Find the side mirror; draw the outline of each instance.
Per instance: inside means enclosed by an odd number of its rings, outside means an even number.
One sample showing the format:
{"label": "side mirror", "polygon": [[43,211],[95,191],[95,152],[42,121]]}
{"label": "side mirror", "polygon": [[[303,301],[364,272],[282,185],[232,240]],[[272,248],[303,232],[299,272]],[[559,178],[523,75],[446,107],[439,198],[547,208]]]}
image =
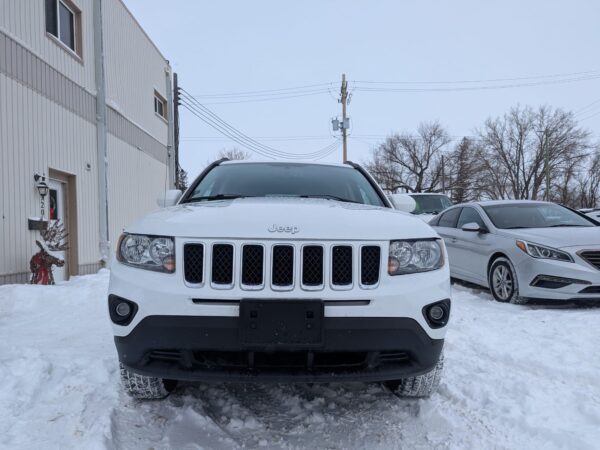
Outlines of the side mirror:
{"label": "side mirror", "polygon": [[389,194],[388,198],[394,207],[396,209],[404,212],[411,213],[415,210],[416,206],[415,200],[410,196],[406,194]]}
{"label": "side mirror", "polygon": [[182,192],[179,190],[168,190],[163,193],[159,194],[157,201],[158,206],[162,208],[171,206],[175,205],[182,195]]}
{"label": "side mirror", "polygon": [[480,232],[484,231],[480,226],[480,225],[474,222],[464,224],[461,228],[462,230],[468,232]]}

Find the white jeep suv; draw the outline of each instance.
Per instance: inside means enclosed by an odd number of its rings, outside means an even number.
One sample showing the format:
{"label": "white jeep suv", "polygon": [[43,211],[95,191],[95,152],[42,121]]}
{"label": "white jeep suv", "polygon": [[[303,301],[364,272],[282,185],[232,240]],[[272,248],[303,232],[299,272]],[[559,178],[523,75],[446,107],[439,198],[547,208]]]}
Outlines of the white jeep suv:
{"label": "white jeep suv", "polygon": [[177,200],[170,191],[162,200],[176,205],[151,213],[127,228],[119,241],[116,260],[111,269],[108,303],[125,390],[135,398],[160,398],[166,396],[179,380],[197,381],[282,382],[382,381],[402,396],[428,396],[438,387],[443,363],[442,351],[450,310],[450,281],[444,243],[432,229],[416,217],[393,209],[381,189],[361,167],[352,163],[332,165],[309,163],[219,161],[209,166]]}

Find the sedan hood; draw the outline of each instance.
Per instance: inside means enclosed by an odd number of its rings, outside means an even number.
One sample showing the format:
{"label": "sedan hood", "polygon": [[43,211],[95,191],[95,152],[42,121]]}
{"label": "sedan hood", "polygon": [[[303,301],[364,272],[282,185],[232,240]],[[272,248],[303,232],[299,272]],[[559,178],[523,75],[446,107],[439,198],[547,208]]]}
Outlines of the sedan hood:
{"label": "sedan hood", "polygon": [[383,240],[437,237],[436,232],[416,217],[393,209],[321,199],[285,198],[240,198],[242,199],[189,203],[155,211],[126,228],[127,232],[143,234],[204,238],[278,239],[345,240]]}
{"label": "sedan hood", "polygon": [[579,246],[586,246],[591,245],[596,246],[600,246],[600,227],[551,227],[549,228],[536,228],[505,230],[499,230],[499,234],[517,239],[521,239],[532,242],[557,248]]}

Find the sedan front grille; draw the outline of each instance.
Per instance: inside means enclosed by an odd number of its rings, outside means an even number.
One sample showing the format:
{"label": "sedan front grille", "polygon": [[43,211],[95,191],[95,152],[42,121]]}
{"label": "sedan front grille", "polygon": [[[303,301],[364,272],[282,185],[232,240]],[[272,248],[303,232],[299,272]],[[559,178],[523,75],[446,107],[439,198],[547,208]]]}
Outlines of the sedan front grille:
{"label": "sedan front grille", "polygon": [[365,245],[359,242],[333,243],[277,243],[270,245],[253,242],[240,242],[224,243],[210,242],[188,242],[183,245],[183,275],[187,284],[194,288],[200,288],[207,277],[211,288],[220,289],[230,289],[236,286],[244,290],[259,290],[267,288],[277,291],[291,290],[295,287],[310,291],[326,289],[339,290],[348,290],[354,286],[364,289],[376,288],[380,280],[381,246],[372,244]]}
{"label": "sedan front grille", "polygon": [[600,270],[600,251],[583,251],[579,253],[581,257],[596,268]]}

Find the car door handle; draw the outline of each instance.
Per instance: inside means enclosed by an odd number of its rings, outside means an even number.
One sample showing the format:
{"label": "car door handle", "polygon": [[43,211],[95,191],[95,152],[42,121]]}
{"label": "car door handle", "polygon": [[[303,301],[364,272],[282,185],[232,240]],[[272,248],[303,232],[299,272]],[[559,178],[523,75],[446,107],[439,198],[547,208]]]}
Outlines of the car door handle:
{"label": "car door handle", "polygon": [[451,239],[451,243],[453,243],[457,242],[457,238],[453,237]]}

